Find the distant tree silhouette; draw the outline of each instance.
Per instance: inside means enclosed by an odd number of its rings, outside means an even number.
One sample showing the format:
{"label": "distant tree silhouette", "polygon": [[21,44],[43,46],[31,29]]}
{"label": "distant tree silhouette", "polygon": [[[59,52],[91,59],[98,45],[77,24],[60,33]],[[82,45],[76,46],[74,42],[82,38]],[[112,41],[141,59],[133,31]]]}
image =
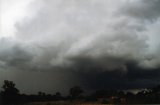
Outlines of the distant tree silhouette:
{"label": "distant tree silhouette", "polygon": [[15,83],[12,81],[4,80],[4,85],[2,87],[3,90],[1,91],[2,99],[3,103],[17,103],[19,98],[19,90],[15,87]]}
{"label": "distant tree silhouette", "polygon": [[70,95],[72,99],[79,98],[82,93],[84,92],[81,88],[81,87],[76,86],[70,89]]}
{"label": "distant tree silhouette", "polygon": [[56,94],[54,94],[58,97],[61,97],[61,93],[60,92],[56,92]]}
{"label": "distant tree silhouette", "polygon": [[44,92],[39,91],[38,94],[38,96],[46,96],[46,93]]}
{"label": "distant tree silhouette", "polygon": [[[131,92],[120,91],[116,90],[108,89],[102,90],[98,90],[87,96],[82,96],[83,91],[84,92],[81,87],[76,86],[71,88],[69,91],[69,96],[63,97],[60,92],[56,92],[55,94],[47,94],[43,92],[38,92],[38,94],[33,94],[29,95],[25,94],[20,94],[19,90],[17,89],[15,84],[13,81],[5,80],[4,79],[4,83],[2,87],[2,91],[0,92],[0,105],[21,105],[32,102],[40,102],[45,101],[43,102],[56,101],[62,101],[60,100],[66,101],[70,101],[74,100],[74,102],[79,102],[80,100],[88,102],[100,102],[106,104],[120,104],[128,102],[126,103],[129,104],[138,104],[136,103],[145,104],[159,104],[160,102],[160,85],[155,86],[155,87],[144,89],[143,89],[136,94],[134,94]],[[4,102],[1,103],[1,100],[2,101]]]}
{"label": "distant tree silhouette", "polygon": [[39,91],[38,94],[40,96],[42,96],[43,92]]}
{"label": "distant tree silhouette", "polygon": [[62,98],[62,96],[60,92],[56,92],[54,96],[55,96],[55,100],[61,100]]}

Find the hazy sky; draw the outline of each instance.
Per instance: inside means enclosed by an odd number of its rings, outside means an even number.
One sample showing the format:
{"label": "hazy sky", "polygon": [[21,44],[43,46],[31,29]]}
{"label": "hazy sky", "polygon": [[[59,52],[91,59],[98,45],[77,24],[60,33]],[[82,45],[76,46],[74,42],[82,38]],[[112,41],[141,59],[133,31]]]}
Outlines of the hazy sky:
{"label": "hazy sky", "polygon": [[113,88],[120,89],[142,88],[155,85],[160,83],[160,34],[160,0],[1,0],[0,23],[0,85],[6,79],[15,81],[19,89],[23,92],[30,93],[40,91],[51,93],[58,91],[66,92],[71,87],[75,85],[79,85],[87,89]]}

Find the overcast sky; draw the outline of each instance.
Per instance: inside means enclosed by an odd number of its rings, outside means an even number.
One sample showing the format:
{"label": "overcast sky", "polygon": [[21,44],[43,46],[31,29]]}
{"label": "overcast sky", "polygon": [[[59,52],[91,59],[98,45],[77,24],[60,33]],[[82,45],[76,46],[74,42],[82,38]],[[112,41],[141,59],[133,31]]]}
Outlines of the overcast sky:
{"label": "overcast sky", "polygon": [[78,85],[90,90],[106,88],[127,89],[149,87],[160,83],[160,34],[160,0],[1,0],[0,23],[0,84],[2,85],[3,80],[7,79],[16,82],[17,86],[22,92],[29,93],[35,93],[38,91],[43,91],[49,93],[53,93],[56,91],[66,92],[72,86]]}

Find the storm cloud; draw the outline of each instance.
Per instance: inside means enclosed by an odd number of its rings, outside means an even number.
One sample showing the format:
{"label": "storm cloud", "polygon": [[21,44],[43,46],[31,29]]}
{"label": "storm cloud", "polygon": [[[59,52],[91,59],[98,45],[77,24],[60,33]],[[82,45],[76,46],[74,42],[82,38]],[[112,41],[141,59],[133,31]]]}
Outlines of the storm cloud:
{"label": "storm cloud", "polygon": [[[19,71],[24,75],[23,71],[29,73],[25,75],[39,75],[35,73],[40,73],[39,76],[43,76],[46,72],[48,76],[44,76],[44,81],[48,81],[48,86],[41,86],[47,88],[51,84],[58,89],[63,84],[68,87],[72,85],[81,85],[90,89],[107,88],[117,88],[121,89],[136,88],[141,88],[158,84],[160,79],[158,77],[160,65],[159,31],[160,23],[160,1],[158,0],[115,0],[87,0],[83,1],[71,0],[68,1],[64,0],[52,1],[54,0],[34,0],[29,6],[30,16],[17,21],[14,26],[16,30],[14,34],[14,38],[1,38],[0,43],[0,65],[1,71],[5,69]],[[68,78],[68,84],[63,82],[66,80],[60,78]],[[42,80],[36,78],[42,78],[35,76],[31,77],[36,80]],[[55,86],[53,81],[61,85]],[[61,76],[59,77],[49,75],[52,74]],[[12,78],[17,78],[16,75]],[[64,77],[61,77],[62,73]],[[17,83],[21,83],[22,81]]]}

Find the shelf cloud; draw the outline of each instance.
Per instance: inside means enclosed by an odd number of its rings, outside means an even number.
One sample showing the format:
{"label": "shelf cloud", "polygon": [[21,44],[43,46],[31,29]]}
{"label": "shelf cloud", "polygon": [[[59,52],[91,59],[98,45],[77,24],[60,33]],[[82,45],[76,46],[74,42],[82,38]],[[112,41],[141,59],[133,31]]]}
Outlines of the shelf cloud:
{"label": "shelf cloud", "polygon": [[[26,16],[15,22],[14,27],[16,30],[13,37],[10,38],[6,37],[0,39],[0,69],[4,72],[5,70],[18,72],[22,75],[26,75],[22,73],[27,71],[28,75],[36,75],[43,76],[43,73],[49,76],[45,76],[43,81],[52,79],[48,82],[48,88],[53,80],[53,86],[58,90],[63,83],[65,86],[78,85],[83,85],[87,88],[91,89],[106,88],[117,88],[121,89],[136,88],[141,88],[159,83],[160,79],[158,74],[160,74],[159,67],[160,69],[160,47],[159,34],[160,32],[158,28],[160,25],[160,0],[91,0],[87,0],[83,1],[71,0],[68,1],[64,0],[34,0],[28,7],[28,15],[32,16]],[[54,75],[63,75],[63,78],[68,78],[68,84],[64,83],[64,80],[60,78],[52,76],[50,73]],[[31,76],[32,79],[42,81],[42,77]],[[23,81],[19,81],[16,74],[12,78],[20,84]],[[54,82],[59,83],[59,85],[54,86]],[[27,80],[29,85],[31,79]],[[19,87],[23,87],[25,85],[19,85]],[[39,85],[43,85],[43,83],[39,83]],[[46,84],[43,88],[47,88]],[[21,77],[19,78],[23,79],[25,78]],[[51,88],[49,91],[53,91]],[[37,72],[41,74],[36,74]]]}

